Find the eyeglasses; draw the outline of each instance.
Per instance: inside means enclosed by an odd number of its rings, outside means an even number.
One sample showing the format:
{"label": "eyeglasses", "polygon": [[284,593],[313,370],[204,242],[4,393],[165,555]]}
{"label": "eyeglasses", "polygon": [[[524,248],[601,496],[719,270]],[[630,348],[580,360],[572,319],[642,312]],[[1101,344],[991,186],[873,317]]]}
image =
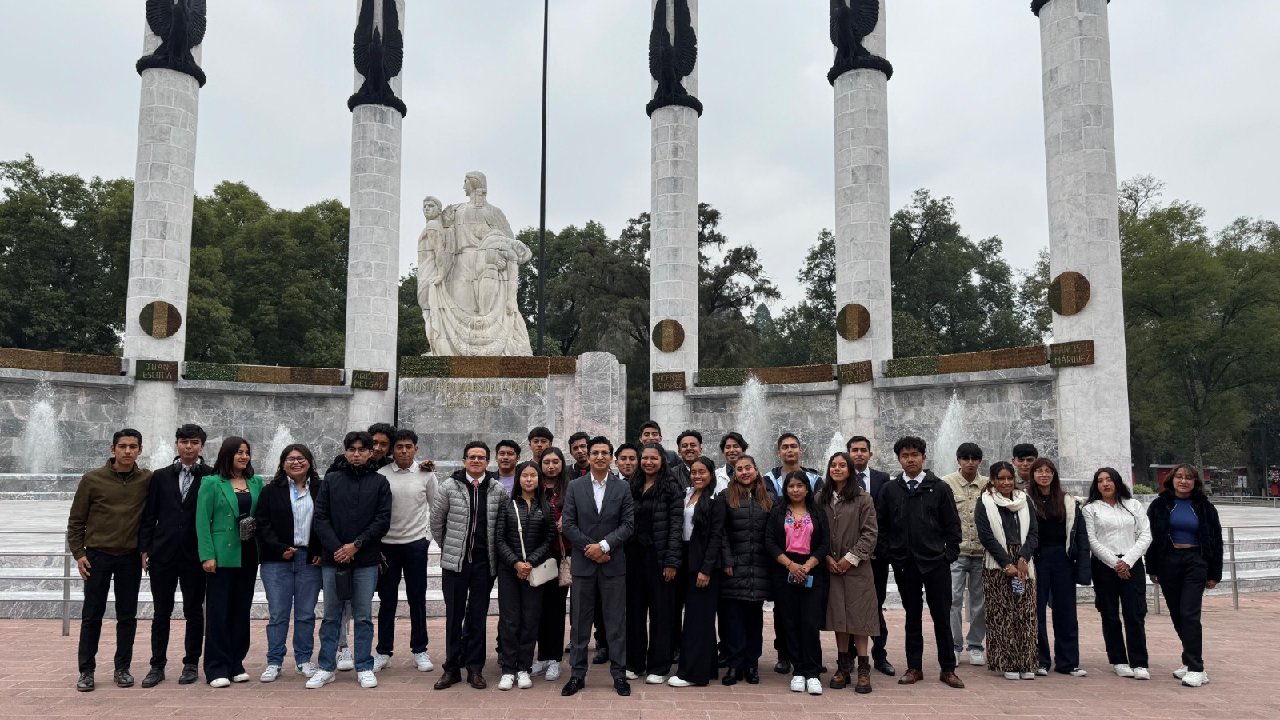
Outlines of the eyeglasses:
{"label": "eyeglasses", "polygon": [[295,456],[293,457],[289,457],[284,460],[285,463],[292,464],[299,464],[307,462],[307,458],[299,456]]}
{"label": "eyeglasses", "polygon": [[472,455],[465,456],[465,460],[470,461],[488,461],[488,456]]}
{"label": "eyeglasses", "polygon": [[359,447],[349,447],[351,448],[346,448],[346,452],[360,454],[373,452],[371,448]]}

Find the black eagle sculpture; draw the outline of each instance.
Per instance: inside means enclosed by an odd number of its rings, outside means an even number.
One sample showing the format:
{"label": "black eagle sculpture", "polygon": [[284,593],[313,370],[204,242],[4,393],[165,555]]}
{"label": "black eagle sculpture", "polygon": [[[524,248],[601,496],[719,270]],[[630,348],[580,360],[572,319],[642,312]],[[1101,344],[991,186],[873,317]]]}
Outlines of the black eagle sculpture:
{"label": "black eagle sculpture", "polygon": [[653,24],[650,37],[649,58],[650,74],[658,85],[653,98],[646,106],[647,115],[651,116],[658,108],[676,105],[688,107],[694,110],[701,116],[703,109],[702,103],[684,88],[682,81],[694,71],[697,59],[697,38],[693,25],[688,0],[674,0],[674,38],[667,28],[667,0],[659,0],[655,5]]}
{"label": "black eagle sculpture", "polygon": [[892,77],[893,67],[886,59],[871,53],[864,47],[863,42],[875,29],[879,21],[879,0],[831,0],[830,21],[831,41],[835,47],[835,60],[828,74],[828,80],[833,86],[838,77],[853,69],[870,69],[882,71],[888,79]]}
{"label": "black eagle sculpture", "polygon": [[369,104],[383,105],[399,111],[402,116],[408,115],[405,103],[395,95],[389,82],[401,72],[403,63],[403,36],[399,26],[398,10],[395,0],[383,0],[381,29],[375,22],[375,0],[363,0],[354,36],[353,53],[355,69],[363,76],[363,84],[348,100],[348,108],[353,111],[357,106]]}
{"label": "black eagle sculpture", "polygon": [[206,82],[206,75],[194,59],[192,49],[202,44],[206,30],[206,0],[146,0],[146,18],[150,30],[160,38],[161,42],[154,52],[139,59],[135,66],[140,75],[145,69],[169,69],[192,76],[202,88]]}

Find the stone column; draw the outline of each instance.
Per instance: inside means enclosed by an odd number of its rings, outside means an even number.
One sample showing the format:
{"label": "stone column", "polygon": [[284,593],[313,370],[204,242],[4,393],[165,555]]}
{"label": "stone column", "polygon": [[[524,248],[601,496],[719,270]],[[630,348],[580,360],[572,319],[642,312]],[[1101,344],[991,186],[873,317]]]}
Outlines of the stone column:
{"label": "stone column", "polygon": [[[354,369],[389,373],[388,391],[356,389],[349,409],[348,424],[352,429],[363,429],[375,422],[393,422],[397,381],[398,260],[400,234],[401,158],[403,117],[399,111],[385,105],[363,104],[352,109],[350,222],[344,365],[349,376]],[[405,0],[396,0],[400,27],[404,27]],[[399,97],[402,78],[398,75],[391,82],[392,88]],[[356,72],[354,85],[358,90],[364,79]],[[356,0],[357,14],[362,3]]]}
{"label": "stone column", "polygon": [[[141,71],[141,92],[123,352],[132,374],[138,360],[155,360],[180,363],[185,359],[186,318],[194,190],[199,84],[193,76],[170,69],[154,68]],[[170,382],[139,381],[131,396],[129,422],[144,435],[144,466],[171,461],[177,409],[176,383]],[[144,35],[144,55],[155,51],[161,40],[148,27]],[[193,57],[199,62],[202,48],[193,48]]]}
{"label": "stone column", "polygon": [[[699,111],[684,105],[666,105],[651,112],[650,317],[651,332],[650,355],[650,373],[683,373],[686,386],[692,386],[699,361],[698,336],[698,229],[698,141]],[[660,424],[666,437],[673,437],[689,423],[684,391],[656,391],[651,384],[650,417]],[[682,80],[685,89],[691,97],[697,94],[697,69]],[[693,26],[696,31],[698,7],[697,0],[689,0]],[[674,37],[675,13],[671,8],[667,15],[669,30]],[[652,0],[651,9],[658,3],[670,0]]]}
{"label": "stone column", "polygon": [[[838,313],[837,360],[840,364],[870,361],[875,375],[881,375],[884,361],[893,357],[890,257],[890,206],[888,160],[887,83],[890,75],[882,68],[861,67],[845,72],[834,79],[836,308]],[[892,456],[887,445],[892,439],[876,437],[877,410],[871,382],[841,385],[839,409],[841,431],[844,436],[863,435],[871,439],[873,451],[883,460]],[[862,45],[877,58],[883,58],[886,46],[885,2],[881,0],[880,19],[873,33],[865,37]]]}
{"label": "stone column", "polygon": [[1050,244],[1050,269],[1055,285],[1053,336],[1055,342],[1093,341],[1095,365],[1060,368],[1057,375],[1058,465],[1063,479],[1087,480],[1098,466],[1112,466],[1127,474],[1132,467],[1123,308],[1107,0],[1052,0],[1033,3],[1040,22]]}

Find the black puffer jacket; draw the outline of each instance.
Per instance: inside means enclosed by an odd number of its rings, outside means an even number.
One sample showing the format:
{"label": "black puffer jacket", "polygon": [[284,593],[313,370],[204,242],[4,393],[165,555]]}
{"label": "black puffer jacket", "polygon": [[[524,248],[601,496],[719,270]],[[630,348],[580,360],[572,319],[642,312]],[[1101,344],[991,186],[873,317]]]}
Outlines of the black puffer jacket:
{"label": "black puffer jacket", "polygon": [[537,566],[552,556],[552,544],[555,538],[555,525],[550,505],[544,496],[540,495],[531,509],[522,497],[504,502],[497,513],[495,533],[496,551],[500,567],[511,568],[522,559],[521,536],[519,530],[523,529],[524,550],[527,554],[524,559],[532,565]]}
{"label": "black puffer jacket", "polygon": [[[1218,513],[1212,502],[1201,492],[1191,495],[1191,505],[1199,521],[1198,531],[1200,552],[1207,564],[1207,580],[1221,582],[1223,569],[1223,547],[1222,530]],[[1165,489],[1148,507],[1147,512],[1150,524],[1152,541],[1145,555],[1147,573],[1156,578],[1163,572],[1165,558],[1173,552],[1173,543],[1169,536],[1169,518],[1176,502],[1176,497],[1172,490]]]}
{"label": "black puffer jacket", "polygon": [[647,492],[643,491],[644,478],[640,477],[630,484],[634,502],[636,526],[635,531],[628,543],[633,546],[652,546],[662,567],[679,568],[682,560],[682,500],[683,494],[672,477],[665,475],[658,478]]}
{"label": "black puffer jacket", "polygon": [[343,457],[335,463],[335,468],[324,477],[315,500],[312,527],[323,547],[323,564],[336,565],[333,555],[343,544],[355,542],[358,550],[350,564],[354,567],[378,566],[381,556],[380,541],[390,528],[392,498],[388,479],[377,472],[377,465],[370,463],[360,466],[352,466]]}
{"label": "black puffer jacket", "polygon": [[732,575],[721,579],[721,595],[728,599],[757,602],[771,598],[770,565],[773,561],[768,556],[765,546],[765,535],[770,513],[751,496],[744,498],[736,509],[728,504],[729,492],[722,492],[715,500],[724,506],[724,567],[732,569]]}

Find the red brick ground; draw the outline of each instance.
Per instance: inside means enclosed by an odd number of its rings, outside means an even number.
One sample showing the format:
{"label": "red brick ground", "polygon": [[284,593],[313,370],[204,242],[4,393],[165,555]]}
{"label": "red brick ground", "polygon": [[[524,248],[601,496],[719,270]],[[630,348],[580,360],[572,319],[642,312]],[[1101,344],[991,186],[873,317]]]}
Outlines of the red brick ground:
{"label": "red brick ground", "polygon": [[[440,671],[418,674],[401,654],[379,676],[379,688],[363,691],[352,673],[340,673],[338,682],[319,690],[306,690],[290,664],[282,679],[271,685],[257,683],[265,642],[263,624],[255,623],[249,668],[253,681],[217,691],[202,684],[178,687],[173,659],[180,655],[180,621],[175,621],[169,680],[155,689],[118,689],[111,684],[112,622],[106,624],[99,656],[98,690],[85,694],[74,692],[77,625],[69,638],[60,637],[58,621],[0,620],[0,717],[201,717],[306,720],[310,717],[450,720],[468,718],[631,720],[699,719],[768,720],[802,712],[805,720],[847,718],[967,720],[995,716],[1030,718],[1280,718],[1280,593],[1244,595],[1240,611],[1232,610],[1229,597],[1210,600],[1205,610],[1207,664],[1213,683],[1198,689],[1183,688],[1169,674],[1178,663],[1179,650],[1167,615],[1147,615],[1153,681],[1123,680],[1108,672],[1096,614],[1090,606],[1080,607],[1083,664],[1091,674],[1083,680],[1059,675],[1014,683],[964,664],[958,669],[968,688],[954,691],[936,681],[937,672],[926,650],[926,682],[913,686],[898,686],[890,679],[873,673],[874,693],[864,696],[827,689],[822,697],[791,694],[785,677],[766,671],[761,685],[676,689],[633,683],[633,697],[617,698],[602,666],[593,666],[587,678],[588,688],[574,698],[560,698],[558,684],[536,678],[533,690],[496,691],[497,673],[490,658],[489,690],[479,692],[463,685],[439,693],[430,688]],[[141,622],[133,669],[139,682],[145,672],[149,621]],[[902,668],[900,611],[891,614],[891,659]],[[430,624],[433,657],[438,664],[443,652],[443,627],[438,619]],[[767,641],[765,663],[774,661]],[[828,655],[834,654],[827,634]]]}

